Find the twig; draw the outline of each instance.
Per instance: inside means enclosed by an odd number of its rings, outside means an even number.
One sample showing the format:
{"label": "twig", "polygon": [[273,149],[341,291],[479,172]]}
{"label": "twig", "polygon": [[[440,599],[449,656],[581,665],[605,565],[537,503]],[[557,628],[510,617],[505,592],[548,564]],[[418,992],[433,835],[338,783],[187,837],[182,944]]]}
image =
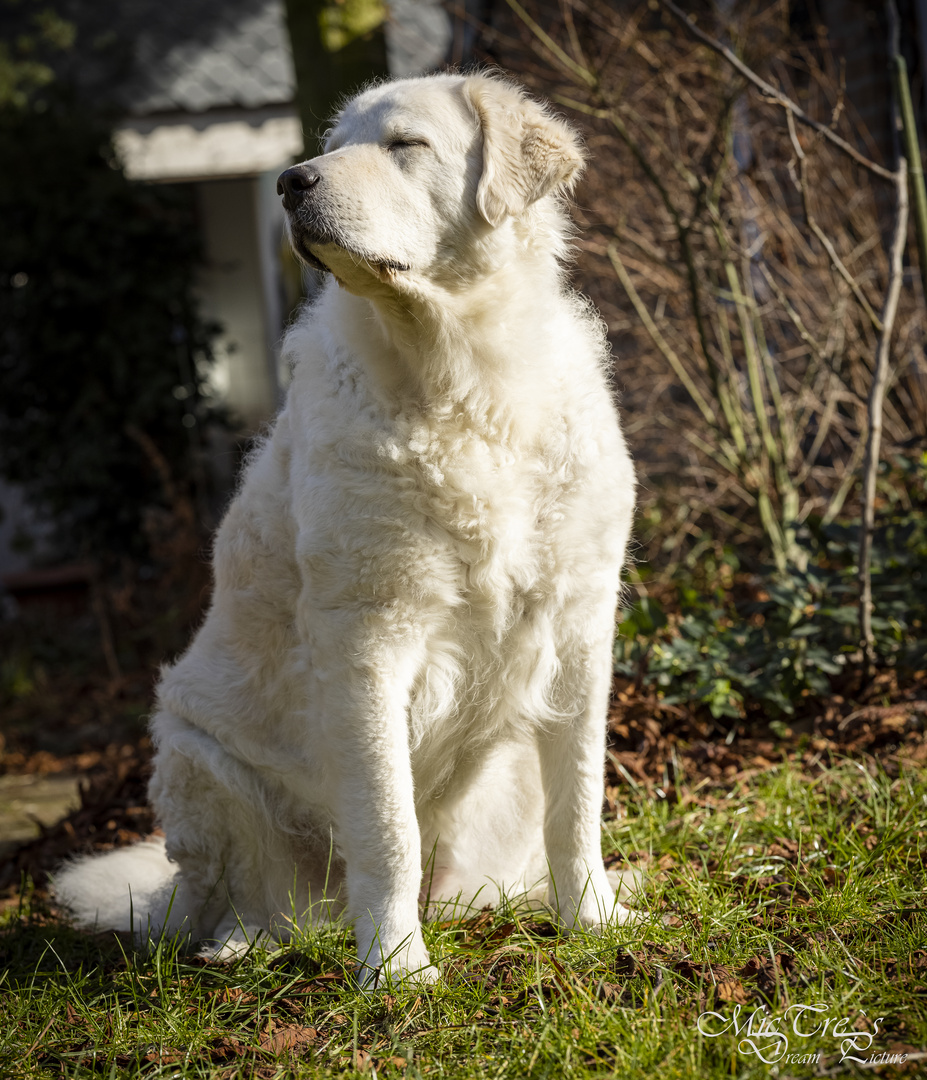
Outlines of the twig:
{"label": "twig", "polygon": [[604,113],[660,195],[662,201],[673,221],[685,266],[698,338],[715,394],[721,400],[722,394],[718,369],[710,350],[701,301],[701,284],[690,239],[691,220],[685,223],[663,182],[649,161],[646,155],[614,108],[608,108]]}
{"label": "twig", "polygon": [[807,224],[824,248],[832,264],[850,288],[860,305],[863,309],[877,333],[882,332],[882,323],[867,300],[858,283],[850,273],[836,251],[832,242],[823,231],[817,222],[811,210],[806,176],[805,171],[807,159],[798,139],[791,113],[786,113],[790,138],[798,161],[798,172],[796,183],[802,198],[804,214]]}
{"label": "twig", "polygon": [[857,439],[846,465],[843,478],[838,489],[829,502],[821,520],[821,526],[825,527],[835,520],[840,513],[856,479],[856,471],[864,454],[865,445],[861,439]]}
{"label": "twig", "polygon": [[[831,521],[857,487],[867,443],[864,416],[881,350],[902,349],[901,297],[895,313],[885,306],[890,273],[869,202],[864,202],[854,168],[896,183],[896,173],[876,163],[879,154],[833,134],[843,114],[843,92],[821,112],[829,127],[812,120],[796,103],[798,96],[783,72],[771,86],[726,48],[694,25],[682,0],[665,0],[663,7],[683,24],[670,59],[649,38],[635,50],[658,76],[639,85],[632,74],[605,65],[585,35],[595,17],[616,23],[610,37],[630,50],[635,32],[609,6],[559,0],[560,6],[578,21],[555,42],[527,0],[506,0],[548,73],[555,101],[603,123],[602,141],[618,161],[623,148],[635,166],[617,201],[612,188],[594,188],[596,198],[613,209],[614,247],[604,235],[595,252],[607,256],[629,305],[608,298],[612,326],[624,329],[626,316],[698,413],[697,423],[679,425],[673,402],[667,406],[679,433],[705,463],[711,491],[699,476],[695,501],[706,515],[711,500],[728,509],[734,479],[748,492],[750,522],[760,527],[777,562],[796,549],[792,527],[814,509]],[[672,108],[663,113],[667,83],[691,75],[712,85],[725,130],[693,132]],[[757,86],[772,107],[763,111],[752,171],[742,174],[732,165],[732,103]],[[883,440],[894,437],[891,370],[871,406],[879,411]],[[819,203],[815,172],[836,152],[834,198]],[[790,139],[795,155],[788,168],[805,212],[794,214],[785,173],[788,151],[777,142],[778,131]],[[635,263],[643,252],[664,270],[676,264],[681,281]],[[663,372],[644,388],[650,397],[664,390]],[[753,191],[752,177],[764,177],[767,190]],[[624,214],[635,225],[625,235]],[[797,124],[807,125],[800,142]],[[723,56],[720,73],[714,54]]]}
{"label": "twig", "polygon": [[764,262],[759,262],[758,267],[764,279],[777,300],[784,310],[801,338],[807,345],[817,359],[823,359],[823,352],[821,347],[806,328],[800,316],[793,306]]}
{"label": "twig", "polygon": [[27,1061],[31,1055],[42,1042],[42,1041],[52,1026],[56,1018],[54,1013],[40,1033],[22,1056],[22,1061]]}
{"label": "twig", "polygon": [[756,86],[797,119],[815,130],[846,153],[864,168],[886,180],[894,181],[895,174],[866,157],[838,135],[829,127],[808,116],[799,106],[780,90],[759,76],[746,65],[726,46],[697,27],[693,20],[670,0],[660,0],[661,5],[665,8],[694,36],[727,60],[741,75]]}
{"label": "twig", "polygon": [[906,156],[909,164],[909,181],[914,210],[914,221],[918,248],[921,279],[925,298],[927,295],[927,196],[916,125],[905,58],[897,51],[892,59],[895,89],[902,125]]}
{"label": "twig", "polygon": [[608,255],[617,276],[654,343],[670,364],[677,376],[711,428],[717,427],[714,413],[691,378],[680,358],[663,337],[635,288],[619,256],[615,245],[608,245]]}
{"label": "twig", "polygon": [[570,71],[588,86],[593,87],[597,82],[596,78],[590,70],[573,60],[537,23],[516,0],[505,0],[513,11],[529,28],[538,40]]}
{"label": "twig", "polygon": [[561,0],[560,6],[565,25],[567,29],[573,51],[580,66],[586,70],[590,70],[590,66],[586,60],[584,53],[577,34],[572,14],[572,3],[567,0]]}
{"label": "twig", "polygon": [[[889,277],[882,314],[883,329],[878,344],[875,366],[868,402],[868,429],[863,470],[863,510],[858,563],[860,635],[863,652],[863,679],[867,680],[875,658],[874,637],[872,627],[871,551],[874,528],[876,481],[879,462],[884,394],[888,378],[891,338],[903,276],[903,257],[907,236],[908,214],[907,164],[904,156],[899,153],[895,179],[895,221],[890,253]],[[892,30],[890,40],[893,57],[898,55],[898,16],[893,0],[889,0],[887,6]]]}
{"label": "twig", "polygon": [[166,458],[151,437],[134,423],[129,422],[124,425],[124,433],[139,446],[154,469],[158,476],[166,502],[172,506],[177,502],[178,493],[170,466]]}
{"label": "twig", "polygon": [[[817,427],[817,431],[810,449],[803,457],[800,469],[794,480],[796,487],[800,488],[812,470],[831,426],[837,406],[837,395],[833,393],[827,394],[824,410]],[[831,375],[831,381],[836,382],[835,378]]]}
{"label": "twig", "polygon": [[699,342],[714,390],[720,398],[718,371],[710,350],[701,304],[701,292],[698,272],[689,238],[690,222],[685,222],[658,174],[620,116],[616,107],[605,99],[597,77],[589,70],[579,65],[539,26],[516,0],[506,0],[507,4],[549,51],[588,87],[596,89],[601,103],[607,107],[593,107],[558,95],[554,100],[585,113],[610,122],[656,189],[673,221],[686,268]]}
{"label": "twig", "polygon": [[95,569],[91,584],[91,602],[100,635],[101,648],[110,678],[115,685],[122,681],[122,671],[118,659],[111,623],[107,609],[103,586],[99,576],[99,572]]}

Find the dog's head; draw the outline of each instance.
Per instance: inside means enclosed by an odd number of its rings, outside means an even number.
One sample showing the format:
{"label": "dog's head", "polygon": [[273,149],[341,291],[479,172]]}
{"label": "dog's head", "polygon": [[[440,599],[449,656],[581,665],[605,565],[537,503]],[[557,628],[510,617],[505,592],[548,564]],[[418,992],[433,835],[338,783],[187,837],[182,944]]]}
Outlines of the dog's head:
{"label": "dog's head", "polygon": [[283,196],[294,250],[310,265],[333,272],[339,281],[358,293],[375,280],[400,287],[404,279],[431,279],[472,273],[476,253],[485,247],[486,237],[530,216],[538,202],[570,186],[582,167],[582,151],[574,132],[511,84],[495,77],[442,75],[384,83],[357,96],[340,112],[321,156],[287,169],[278,180],[277,191]]}

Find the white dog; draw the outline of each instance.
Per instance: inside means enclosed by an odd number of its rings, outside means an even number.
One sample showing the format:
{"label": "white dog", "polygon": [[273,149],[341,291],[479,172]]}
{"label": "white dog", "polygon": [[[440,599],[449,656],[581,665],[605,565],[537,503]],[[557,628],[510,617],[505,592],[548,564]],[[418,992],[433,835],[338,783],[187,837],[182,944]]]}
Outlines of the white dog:
{"label": "white dog", "polygon": [[616,598],[633,509],[634,477],[607,383],[608,349],[603,327],[589,304],[566,287],[561,266],[570,232],[559,197],[582,168],[582,152],[574,132],[513,86],[492,76],[443,75],[385,83],[361,93],[339,114],[322,156],[286,170],[279,180],[295,251],[333,278],[289,331],[284,348],[294,368],[287,404],[252,460],[215,541],[215,597],[189,652],[163,673],[152,728],[157,749],[150,795],[167,838],[73,864],[58,878],[57,893],[82,922],[108,926],[179,928],[235,949],[263,930],[284,935],[291,920],[345,914],[353,920],[364,981],[386,964],[394,976],[435,977],[419,923],[422,902],[477,899],[479,904],[542,887],[567,928],[627,919],[603,867],[600,845],[604,745]]}

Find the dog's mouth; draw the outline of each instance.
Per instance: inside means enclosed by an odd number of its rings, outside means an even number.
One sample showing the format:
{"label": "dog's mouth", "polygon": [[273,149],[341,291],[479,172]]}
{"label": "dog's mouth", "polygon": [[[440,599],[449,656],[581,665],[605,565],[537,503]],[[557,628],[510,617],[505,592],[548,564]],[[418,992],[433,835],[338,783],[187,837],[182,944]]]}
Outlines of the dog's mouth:
{"label": "dog's mouth", "polygon": [[[394,274],[407,272],[411,270],[411,265],[392,259],[386,259],[369,254],[332,240],[314,240],[315,244],[335,244],[354,259],[358,264],[365,263],[372,267],[378,275],[388,277]],[[311,267],[322,272],[334,273],[311,248],[312,240],[304,239],[293,244],[298,256]]]}
{"label": "dog's mouth", "polygon": [[312,268],[321,272],[331,273],[331,269],[316,256],[307,245],[294,243],[294,249],[300,259]]}
{"label": "dog's mouth", "polygon": [[324,272],[332,272],[313,250],[313,247],[332,245],[342,246],[339,237],[319,221],[316,214],[301,209],[294,212],[289,212],[290,236],[293,249],[299,258],[312,268]]}
{"label": "dog's mouth", "polygon": [[316,213],[297,212],[290,215],[290,233],[294,251],[306,264],[319,271],[333,273],[331,269],[319,256],[317,248],[335,245],[359,263],[367,263],[381,277],[411,271],[411,265],[392,258],[386,258],[363,250],[350,243],[336,230],[320,222]]}
{"label": "dog's mouth", "polygon": [[411,270],[411,265],[392,260],[383,260],[365,256],[365,261],[369,262],[376,267],[379,271],[388,272],[407,272]]}

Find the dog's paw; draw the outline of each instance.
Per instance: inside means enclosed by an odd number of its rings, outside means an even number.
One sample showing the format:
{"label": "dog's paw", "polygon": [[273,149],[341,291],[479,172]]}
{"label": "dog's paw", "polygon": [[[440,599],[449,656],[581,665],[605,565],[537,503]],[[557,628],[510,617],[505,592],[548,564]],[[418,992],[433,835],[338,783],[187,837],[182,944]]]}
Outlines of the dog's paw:
{"label": "dog's paw", "polygon": [[626,867],[622,869],[610,868],[605,871],[608,884],[616,893],[620,901],[624,901],[642,893],[644,885],[644,873],[638,868]]}
{"label": "dog's paw", "polygon": [[569,897],[564,903],[564,898],[560,897],[560,903],[554,905],[560,923],[567,930],[583,930],[599,933],[603,932],[608,925],[614,926],[641,921],[644,917],[640,912],[630,909],[620,902],[616,893],[609,886],[595,888],[588,882],[581,893],[578,903]]}
{"label": "dog's paw", "polygon": [[358,983],[365,989],[382,989],[389,985],[406,984],[426,984],[435,982],[440,976],[440,969],[433,964],[423,942],[420,940],[383,957],[368,956],[366,960],[359,963],[357,970]]}
{"label": "dog's paw", "polygon": [[432,962],[419,930],[390,952],[380,948],[378,942],[373,945],[358,965],[357,976],[360,985],[366,989],[382,988],[390,984],[432,983],[440,977],[440,971]]}
{"label": "dog's paw", "polygon": [[389,986],[404,985],[426,985],[436,982],[440,977],[440,970],[437,966],[430,964],[413,969],[407,969],[394,962],[387,961],[377,967],[371,967],[369,963],[362,963],[357,966],[356,975],[360,987],[365,990],[386,990]]}
{"label": "dog's paw", "polygon": [[[620,902],[616,901],[607,921],[607,925],[620,925],[631,924],[643,921],[647,917],[645,912],[635,909],[630,908]],[[603,930],[605,925],[600,923],[596,926]]]}
{"label": "dog's paw", "polygon": [[231,962],[244,956],[259,942],[271,942],[272,938],[266,928],[255,925],[244,925],[237,921],[228,921],[219,925],[212,938],[202,940],[197,955],[205,959],[227,962]]}

